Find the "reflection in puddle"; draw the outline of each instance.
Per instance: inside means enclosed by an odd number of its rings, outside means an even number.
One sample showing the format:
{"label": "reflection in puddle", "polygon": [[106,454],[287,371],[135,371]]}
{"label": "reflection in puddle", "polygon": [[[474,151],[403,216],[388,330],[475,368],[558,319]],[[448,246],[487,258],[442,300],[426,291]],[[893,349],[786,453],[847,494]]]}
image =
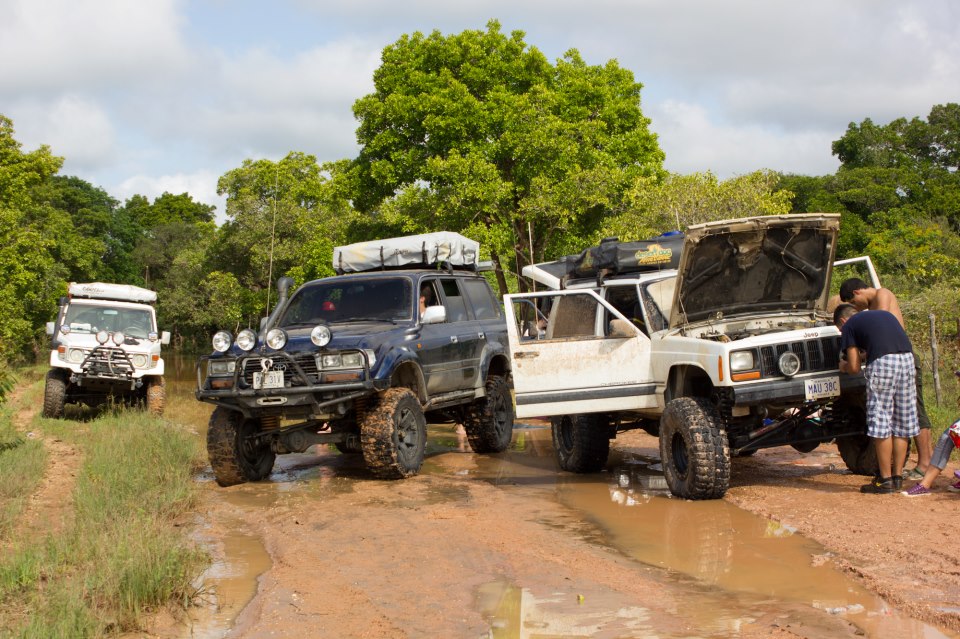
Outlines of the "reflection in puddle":
{"label": "reflection in puddle", "polygon": [[228,633],[235,619],[256,594],[259,577],[271,567],[271,559],[259,538],[233,531],[222,537],[222,558],[211,565],[199,579],[206,593],[204,600],[205,606],[198,612],[191,612],[190,637],[204,639],[222,638]]}
{"label": "reflection in puddle", "polygon": [[527,588],[519,588],[503,582],[495,582],[479,587],[477,595],[477,608],[490,622],[489,639],[515,639],[557,637],[617,637],[621,638],[654,636],[648,622],[649,612],[644,608],[638,607],[620,608],[612,612],[611,603],[595,596],[588,598],[568,593],[557,593],[537,598]]}
{"label": "reflection in puddle", "polygon": [[[685,601],[684,615],[697,636],[731,636],[759,622],[803,628],[810,637],[863,634],[876,637],[944,637],[936,628],[904,616],[835,568],[826,549],[796,533],[792,527],[753,515],[722,500],[696,502],[672,498],[666,486],[658,459],[632,456],[619,459],[613,455],[611,471],[582,476],[557,471],[548,430],[527,430],[525,446],[496,456],[472,456],[468,473],[502,488],[539,489],[547,491],[576,514],[567,521],[549,522],[588,542],[605,544],[644,564],[661,567],[668,581],[686,584],[677,597]],[[493,637],[562,636],[592,636],[525,628],[526,611],[518,617],[516,611],[543,607],[544,600],[539,600],[518,584],[500,594],[506,613],[493,615],[496,619],[491,631]],[[439,459],[437,472],[450,472],[459,461],[447,456]],[[588,626],[594,621],[575,614],[570,624]],[[604,610],[611,618],[619,615],[619,606]],[[628,637],[633,630],[625,629],[609,636]]]}

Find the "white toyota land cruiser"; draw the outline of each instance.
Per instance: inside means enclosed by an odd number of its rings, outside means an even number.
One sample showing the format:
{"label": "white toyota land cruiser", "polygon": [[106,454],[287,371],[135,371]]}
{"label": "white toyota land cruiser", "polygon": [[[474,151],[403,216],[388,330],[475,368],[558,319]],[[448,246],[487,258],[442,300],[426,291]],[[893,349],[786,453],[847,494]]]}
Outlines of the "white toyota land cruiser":
{"label": "white toyota land cruiser", "polygon": [[66,403],[83,403],[94,408],[111,397],[131,403],[142,403],[154,414],[162,414],[165,402],[164,361],[161,356],[161,344],[170,344],[169,332],[158,333],[154,303],[157,297],[156,292],[135,286],[95,282],[91,283],[70,283],[67,297],[61,298],[59,311],[55,321],[47,323],[47,334],[51,336],[50,367],[46,379],[43,407],[43,416],[51,418],[62,417]]}
{"label": "white toyota land cruiser", "polygon": [[835,440],[846,465],[856,473],[873,474],[877,461],[865,433],[863,376],[839,374],[839,334],[827,309],[839,214],[796,214],[746,218],[691,226],[685,234],[666,235],[648,242],[619,243],[613,238],[578,255],[524,268],[523,274],[552,290],[505,296],[517,417],[550,416],[559,466],[573,472],[596,472],[605,466],[611,441],[618,431],[640,427],[658,436],[666,483],[674,495],[692,499],[722,498],[729,486],[731,457],[749,455],[761,448],[788,445],[807,453],[822,443]]}

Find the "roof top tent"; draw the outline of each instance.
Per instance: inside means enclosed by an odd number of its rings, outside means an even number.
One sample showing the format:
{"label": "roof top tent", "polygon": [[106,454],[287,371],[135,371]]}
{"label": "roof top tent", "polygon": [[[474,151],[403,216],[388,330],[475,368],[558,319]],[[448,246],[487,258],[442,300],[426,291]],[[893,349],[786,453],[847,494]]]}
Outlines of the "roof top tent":
{"label": "roof top tent", "polygon": [[483,270],[484,264],[479,261],[479,243],[454,232],[436,232],[424,234],[368,241],[335,248],[333,254],[333,267],[338,274],[376,270],[431,267],[445,265],[451,268],[471,270]]}
{"label": "roof top tent", "polygon": [[599,245],[586,249],[579,254],[564,256],[554,261],[523,267],[522,274],[545,286],[555,290],[563,289],[568,281],[574,279],[595,278],[599,280],[609,275],[652,272],[677,268],[684,241],[684,233],[674,231],[663,234],[648,241],[621,242],[616,238],[605,238]]}
{"label": "roof top tent", "polygon": [[95,282],[91,283],[79,283],[71,282],[68,287],[68,294],[74,298],[82,298],[142,303],[154,303],[157,298],[156,292],[136,286],[119,284]]}

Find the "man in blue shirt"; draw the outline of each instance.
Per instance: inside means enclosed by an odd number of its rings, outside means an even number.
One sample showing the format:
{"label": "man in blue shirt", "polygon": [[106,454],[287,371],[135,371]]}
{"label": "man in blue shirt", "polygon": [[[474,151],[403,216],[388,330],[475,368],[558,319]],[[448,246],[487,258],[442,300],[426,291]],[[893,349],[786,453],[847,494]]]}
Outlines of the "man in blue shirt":
{"label": "man in blue shirt", "polygon": [[852,304],[841,304],[834,311],[834,322],[841,331],[841,352],[846,356],[840,363],[840,371],[844,373],[858,373],[863,365],[861,351],[865,354],[864,374],[867,381],[867,433],[873,440],[876,450],[878,465],[878,475],[872,482],[861,487],[861,492],[883,494],[898,492],[902,486],[902,471],[909,438],[918,434],[918,423],[913,350],[909,338],[895,315],[886,310],[871,310],[858,312]]}

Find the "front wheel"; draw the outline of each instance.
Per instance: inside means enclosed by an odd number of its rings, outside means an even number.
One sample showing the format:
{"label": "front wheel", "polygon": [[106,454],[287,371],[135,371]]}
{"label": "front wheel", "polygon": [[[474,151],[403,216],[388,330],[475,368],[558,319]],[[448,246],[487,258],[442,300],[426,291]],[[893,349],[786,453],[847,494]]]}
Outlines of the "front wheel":
{"label": "front wheel", "polygon": [[157,416],[161,416],[165,409],[165,384],[163,376],[156,376],[149,379],[147,383],[146,394],[146,407],[149,413]]}
{"label": "front wheel", "polygon": [[57,370],[50,370],[46,375],[42,416],[48,418],[59,418],[63,416],[66,399],[66,394],[67,382],[64,374]]}
{"label": "front wheel", "polygon": [[260,430],[260,421],[256,419],[247,419],[239,412],[218,407],[213,410],[208,426],[207,439],[208,455],[217,483],[224,487],[251,481],[259,481],[269,476],[274,464],[276,455],[266,443],[256,437]]}
{"label": "front wheel", "polygon": [[366,412],[360,423],[362,453],[368,469],[376,476],[383,479],[399,479],[415,475],[419,471],[425,455],[426,443],[426,421],[419,402],[413,392],[406,388],[392,388],[381,393],[375,405]]}
{"label": "front wheel", "polygon": [[551,420],[553,442],[558,463],[563,470],[579,473],[597,472],[603,469],[609,456],[610,440],[610,420],[605,414],[581,414],[579,415],[567,415]]}
{"label": "front wheel", "polygon": [[715,406],[705,398],[683,397],[669,401],[661,418],[660,435],[660,454],[666,482],[672,493],[679,497],[696,500],[722,498],[729,486],[730,472],[730,457],[728,441],[722,419]]}
{"label": "front wheel", "polygon": [[511,442],[514,418],[512,401],[508,384],[502,376],[490,376],[486,383],[485,396],[467,407],[463,423],[472,450],[477,453],[497,453],[505,451]]}

